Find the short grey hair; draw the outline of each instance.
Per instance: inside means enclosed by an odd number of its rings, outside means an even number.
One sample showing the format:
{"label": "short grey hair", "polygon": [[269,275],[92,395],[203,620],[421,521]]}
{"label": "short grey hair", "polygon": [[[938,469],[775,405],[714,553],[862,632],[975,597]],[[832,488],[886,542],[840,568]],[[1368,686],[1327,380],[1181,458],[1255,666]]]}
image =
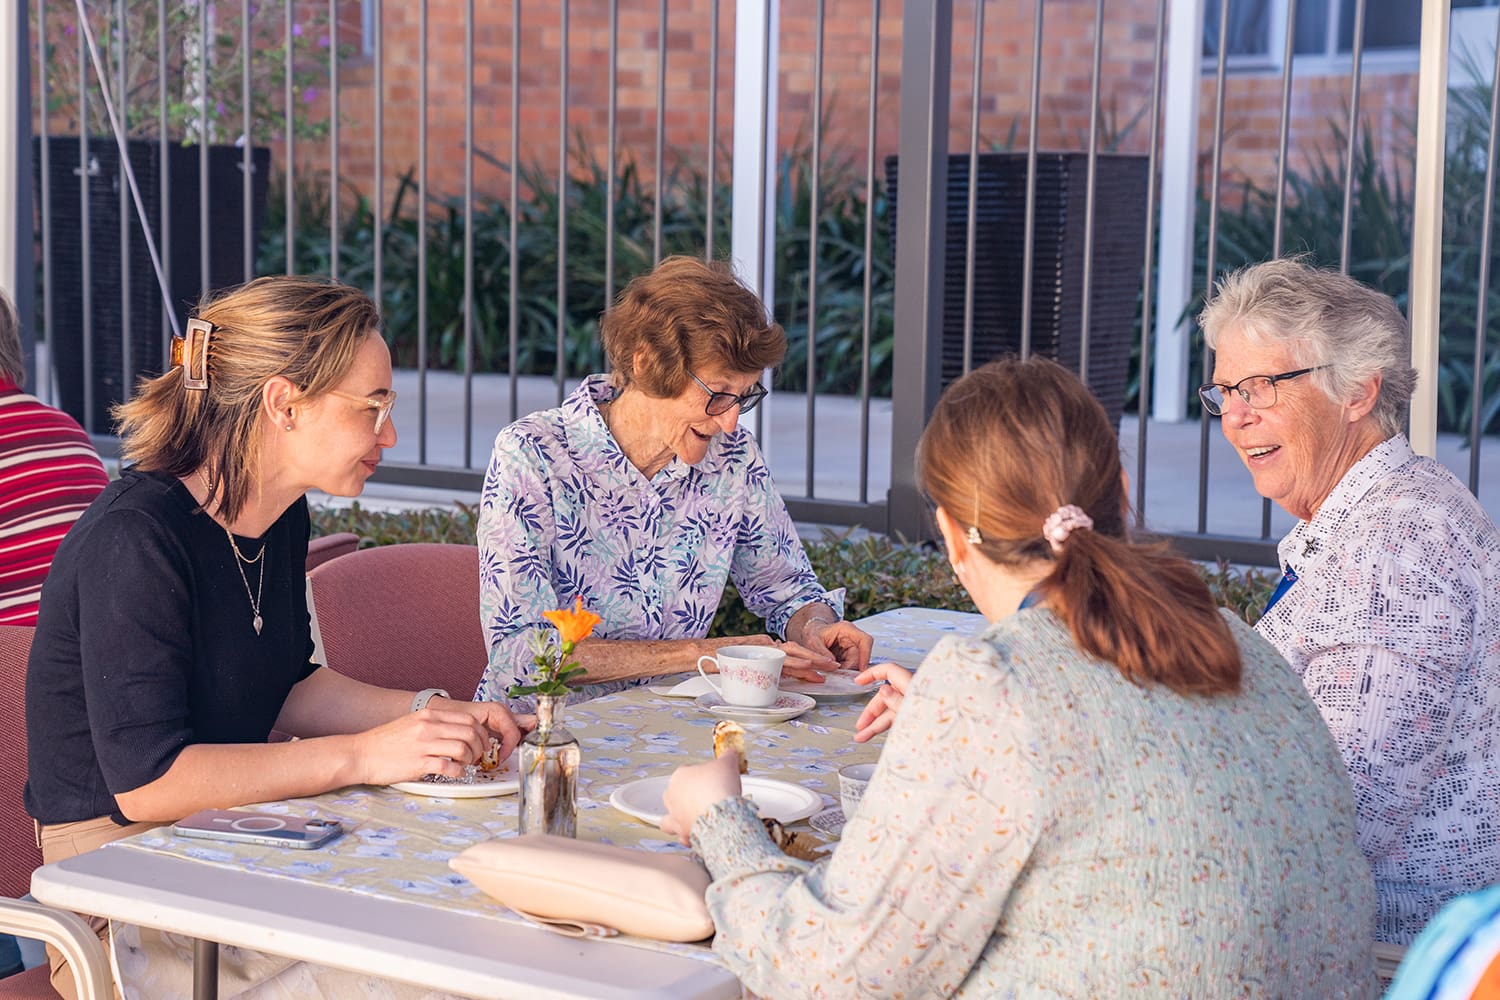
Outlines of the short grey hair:
{"label": "short grey hair", "polygon": [[1249,339],[1286,342],[1300,367],[1329,366],[1307,377],[1333,400],[1344,401],[1355,397],[1360,387],[1379,373],[1383,378],[1372,415],[1387,437],[1404,432],[1417,374],[1411,363],[1411,337],[1409,325],[1392,298],[1338,272],[1314,267],[1295,259],[1279,259],[1246,266],[1223,277],[1197,319],[1209,347],[1215,349],[1224,329],[1237,325]]}
{"label": "short grey hair", "polygon": [[18,315],[9,297],[4,290],[0,288],[0,374],[7,378],[19,387],[24,387],[26,370],[25,359],[21,341]]}

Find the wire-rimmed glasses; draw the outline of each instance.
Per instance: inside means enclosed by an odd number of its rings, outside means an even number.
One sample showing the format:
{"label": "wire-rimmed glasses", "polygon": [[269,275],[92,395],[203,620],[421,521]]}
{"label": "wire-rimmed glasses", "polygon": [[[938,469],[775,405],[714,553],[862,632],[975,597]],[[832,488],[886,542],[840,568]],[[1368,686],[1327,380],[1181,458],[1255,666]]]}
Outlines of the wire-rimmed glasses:
{"label": "wire-rimmed glasses", "polygon": [[374,434],[379,434],[388,418],[397,398],[397,393],[393,390],[386,390],[382,396],[359,396],[335,390],[329,390],[329,395],[336,396],[350,401],[364,404],[376,413],[374,428]]}
{"label": "wire-rimmed glasses", "polygon": [[1237,393],[1253,409],[1266,409],[1274,406],[1278,399],[1276,386],[1278,382],[1289,380],[1329,367],[1327,364],[1271,375],[1255,375],[1249,376],[1232,385],[1221,383],[1208,383],[1198,387],[1198,393],[1203,406],[1211,415],[1222,415],[1230,393]]}

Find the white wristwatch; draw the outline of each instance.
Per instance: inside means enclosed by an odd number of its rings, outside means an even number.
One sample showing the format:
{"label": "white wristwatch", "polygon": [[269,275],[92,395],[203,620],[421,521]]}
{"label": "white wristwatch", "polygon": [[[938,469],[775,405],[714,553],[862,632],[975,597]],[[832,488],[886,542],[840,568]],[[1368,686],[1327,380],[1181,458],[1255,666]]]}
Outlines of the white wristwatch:
{"label": "white wristwatch", "polygon": [[447,691],[439,688],[429,688],[416,693],[411,703],[411,712],[415,713],[426,707],[432,698],[439,697],[447,698],[451,697]]}

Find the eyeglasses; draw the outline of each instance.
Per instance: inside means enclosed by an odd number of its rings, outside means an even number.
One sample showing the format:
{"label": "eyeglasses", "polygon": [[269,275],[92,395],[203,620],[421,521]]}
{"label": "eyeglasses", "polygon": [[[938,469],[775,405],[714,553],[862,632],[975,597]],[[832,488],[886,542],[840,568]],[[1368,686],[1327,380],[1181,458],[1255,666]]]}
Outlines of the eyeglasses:
{"label": "eyeglasses", "polygon": [[695,382],[710,395],[705,408],[706,414],[712,416],[722,415],[738,405],[742,414],[752,411],[767,394],[767,390],[759,383],[754,384],[744,395],[713,390],[694,374],[688,372]]}
{"label": "eyeglasses", "polygon": [[354,402],[365,404],[368,408],[375,411],[376,415],[374,427],[374,434],[379,434],[388,418],[397,398],[397,393],[393,390],[389,390],[381,397],[368,397],[358,396],[330,389],[328,394]]}
{"label": "eyeglasses", "polygon": [[1252,409],[1266,409],[1275,405],[1278,399],[1276,386],[1278,382],[1294,379],[1306,374],[1330,367],[1326,364],[1273,375],[1256,375],[1247,377],[1234,384],[1210,383],[1202,385],[1197,390],[1203,406],[1211,415],[1222,415],[1230,393],[1237,393]]}

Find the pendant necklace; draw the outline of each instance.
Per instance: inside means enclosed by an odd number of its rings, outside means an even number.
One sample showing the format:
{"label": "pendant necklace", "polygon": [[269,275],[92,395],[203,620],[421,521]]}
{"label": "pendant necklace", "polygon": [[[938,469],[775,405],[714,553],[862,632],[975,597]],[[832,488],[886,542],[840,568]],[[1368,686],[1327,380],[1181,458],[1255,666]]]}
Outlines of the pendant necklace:
{"label": "pendant necklace", "polygon": [[[225,532],[236,558],[236,566],[242,579],[254,615],[252,624],[257,635],[261,633],[263,625],[263,619],[260,612],[262,590],[264,578],[264,563],[262,562],[268,542],[264,543],[259,553],[254,558],[247,558],[242,555],[231,532],[225,527]],[[244,566],[253,564],[261,562],[255,595],[251,596],[248,580]]]}
{"label": "pendant necklace", "polygon": [[[236,566],[238,570],[253,612],[252,625],[257,635],[262,634],[263,620],[261,613],[261,605],[264,577],[264,558],[268,542],[263,542],[260,552],[253,558],[246,558],[239,549],[233,535],[228,528],[222,526],[236,559]],[[261,563],[256,588],[252,597],[245,566]],[[199,469],[199,477],[211,496],[212,489],[205,474]]]}

